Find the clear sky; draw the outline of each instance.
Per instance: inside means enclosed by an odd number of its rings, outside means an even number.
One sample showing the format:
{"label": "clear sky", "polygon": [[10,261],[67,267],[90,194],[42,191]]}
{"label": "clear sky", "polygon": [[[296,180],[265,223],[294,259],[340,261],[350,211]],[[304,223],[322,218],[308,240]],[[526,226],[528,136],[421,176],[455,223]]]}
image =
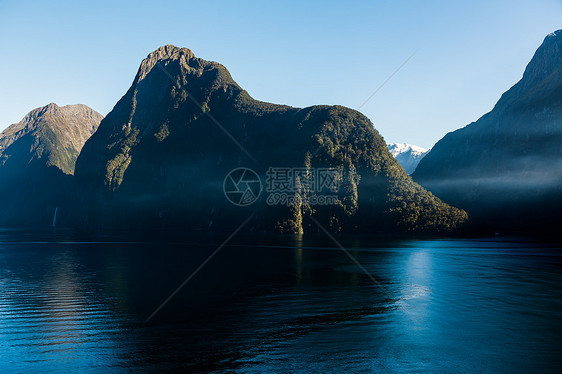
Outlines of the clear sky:
{"label": "clear sky", "polygon": [[95,2],[0,0],[0,130],[20,120],[31,109],[54,102],[60,105],[83,103],[106,115],[129,87],[143,58],[160,45],[171,44],[189,48],[199,57],[220,62],[229,69],[234,79],[256,99],[300,107],[318,104],[338,104],[357,109],[414,52],[413,57],[361,108],[388,142],[406,142],[429,148],[446,133],[474,121],[491,109],[502,93],[519,80],[526,65],[547,34],[562,27],[562,0],[407,1],[397,0],[369,1],[286,1],[269,3],[261,1],[99,1]]}

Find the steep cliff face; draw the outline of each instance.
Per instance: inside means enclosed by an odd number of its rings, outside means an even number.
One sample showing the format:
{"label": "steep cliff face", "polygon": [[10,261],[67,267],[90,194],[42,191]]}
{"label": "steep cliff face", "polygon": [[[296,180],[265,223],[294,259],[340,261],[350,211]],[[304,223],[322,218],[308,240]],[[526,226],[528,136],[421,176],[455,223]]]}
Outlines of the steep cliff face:
{"label": "steep cliff face", "polygon": [[[317,106],[301,109],[261,102],[253,99],[232,79],[225,66],[197,58],[190,50],[167,45],[150,54],[142,63],[131,87],[101,124],[99,129],[87,142],[77,161],[76,175],[83,197],[77,220],[91,226],[201,228],[232,229],[252,212],[257,211],[248,228],[297,232],[317,229],[311,216],[335,230],[383,231],[388,230],[415,231],[452,229],[467,219],[465,213],[441,202],[410,179],[389,152],[384,141],[367,118],[357,111],[338,106]],[[340,182],[332,204],[318,205],[309,203],[315,192],[300,178],[290,193],[291,204],[272,206],[265,189],[270,168],[300,168],[309,176],[319,168],[338,169]],[[254,204],[244,207],[237,206],[228,201],[224,192],[226,176],[237,167],[248,167],[255,172],[265,188]]]}
{"label": "steep cliff face", "polygon": [[0,225],[23,225],[27,226],[51,224],[55,209],[66,205],[71,192],[72,182],[76,160],[85,142],[96,130],[103,116],[84,105],[71,105],[59,108],[55,103],[35,109],[26,115],[20,122],[9,127],[0,134],[0,207]]}
{"label": "steep cliff face", "polygon": [[562,32],[558,31],[547,36],[527,67],[521,80],[502,96],[492,111],[485,115],[476,122],[445,136],[418,165],[413,178],[445,201],[468,210],[476,222],[494,228],[520,230],[533,230],[552,229],[560,223],[562,167]]}

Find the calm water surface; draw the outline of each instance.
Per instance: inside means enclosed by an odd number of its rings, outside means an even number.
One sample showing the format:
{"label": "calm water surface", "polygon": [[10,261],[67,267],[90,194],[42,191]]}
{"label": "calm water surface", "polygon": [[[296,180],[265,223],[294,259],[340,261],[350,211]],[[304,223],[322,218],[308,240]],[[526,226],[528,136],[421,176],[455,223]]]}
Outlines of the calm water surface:
{"label": "calm water surface", "polygon": [[144,321],[216,248],[223,237],[201,237],[175,244],[125,242],[121,240],[81,241],[64,232],[30,233],[0,230],[0,372],[95,372],[318,372],[400,372],[473,373],[560,372],[562,365],[562,250],[558,245],[497,238],[492,240],[409,240],[383,241],[371,237],[339,239],[383,287],[379,287],[335,245],[315,239],[239,239],[218,253],[149,323]]}

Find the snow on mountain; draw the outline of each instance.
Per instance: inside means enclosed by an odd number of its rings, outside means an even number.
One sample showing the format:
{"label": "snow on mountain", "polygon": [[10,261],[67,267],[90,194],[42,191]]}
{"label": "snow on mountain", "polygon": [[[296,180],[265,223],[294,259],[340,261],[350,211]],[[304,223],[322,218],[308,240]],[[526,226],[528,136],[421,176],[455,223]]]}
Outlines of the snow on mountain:
{"label": "snow on mountain", "polygon": [[408,174],[412,174],[421,160],[430,150],[417,146],[403,143],[404,144],[396,143],[392,143],[387,145],[390,152],[402,166]]}

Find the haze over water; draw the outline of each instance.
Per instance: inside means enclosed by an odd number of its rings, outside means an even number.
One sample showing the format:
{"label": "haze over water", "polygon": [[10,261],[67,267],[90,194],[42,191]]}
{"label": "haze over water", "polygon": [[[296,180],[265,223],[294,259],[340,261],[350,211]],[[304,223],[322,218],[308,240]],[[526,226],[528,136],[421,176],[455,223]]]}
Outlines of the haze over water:
{"label": "haze over water", "polygon": [[375,237],[339,238],[357,260],[385,287],[380,288],[333,243],[315,238],[279,238],[265,246],[260,240],[241,237],[218,253],[147,325],[143,322],[216,248],[223,236],[195,236],[186,243],[143,244],[111,238],[100,241],[77,241],[68,233],[0,231],[0,372],[120,372],[124,371],[279,372],[306,370],[313,372],[556,372],[561,365],[560,338],[562,334],[562,259],[558,245],[500,238],[475,240],[439,239],[383,241]]}

